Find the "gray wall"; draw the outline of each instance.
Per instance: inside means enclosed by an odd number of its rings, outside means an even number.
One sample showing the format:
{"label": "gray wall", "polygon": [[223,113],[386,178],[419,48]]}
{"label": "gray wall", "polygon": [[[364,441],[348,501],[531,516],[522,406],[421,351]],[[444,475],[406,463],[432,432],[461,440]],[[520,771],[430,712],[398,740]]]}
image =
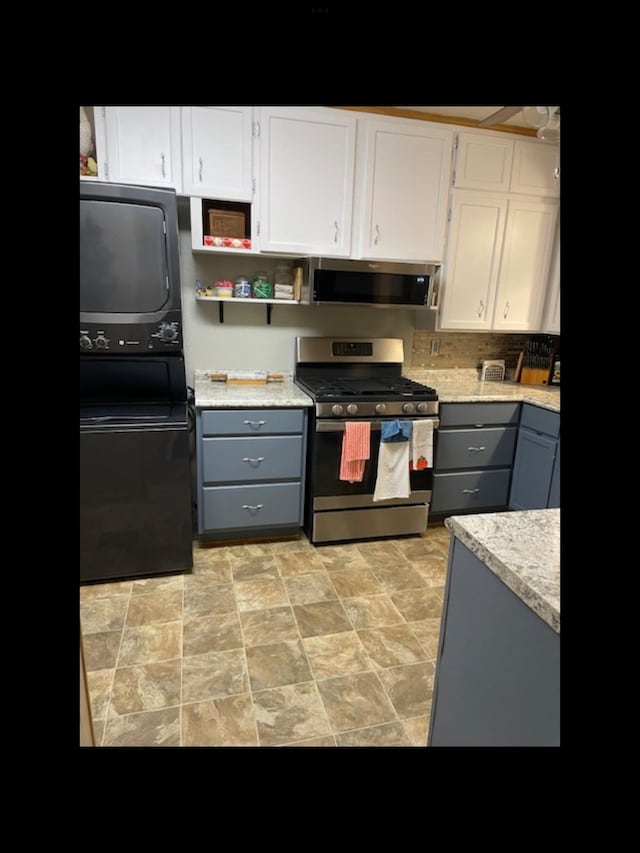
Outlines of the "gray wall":
{"label": "gray wall", "polygon": [[185,352],[187,383],[193,385],[193,369],[264,369],[274,371],[295,370],[295,336],[357,336],[402,337],[404,341],[405,364],[410,366],[414,331],[414,310],[363,308],[349,306],[273,305],[271,325],[266,324],[266,307],[253,304],[224,304],[225,324],[218,322],[218,303],[197,302],[195,298],[196,279],[210,286],[217,279],[234,279],[243,274],[252,280],[256,271],[265,270],[271,274],[277,261],[255,256],[241,257],[192,253],[188,200],[179,199],[180,255]]}

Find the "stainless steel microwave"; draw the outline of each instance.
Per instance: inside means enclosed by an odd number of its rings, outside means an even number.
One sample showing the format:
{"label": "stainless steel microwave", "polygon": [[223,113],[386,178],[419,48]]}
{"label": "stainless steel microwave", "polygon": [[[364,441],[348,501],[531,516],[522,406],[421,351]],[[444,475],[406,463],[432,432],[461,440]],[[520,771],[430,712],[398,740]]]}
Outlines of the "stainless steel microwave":
{"label": "stainless steel microwave", "polygon": [[436,274],[439,267],[433,264],[418,264],[375,261],[347,260],[331,258],[309,258],[309,282],[312,302],[318,304],[348,304],[387,308],[411,308],[437,311],[437,295]]}

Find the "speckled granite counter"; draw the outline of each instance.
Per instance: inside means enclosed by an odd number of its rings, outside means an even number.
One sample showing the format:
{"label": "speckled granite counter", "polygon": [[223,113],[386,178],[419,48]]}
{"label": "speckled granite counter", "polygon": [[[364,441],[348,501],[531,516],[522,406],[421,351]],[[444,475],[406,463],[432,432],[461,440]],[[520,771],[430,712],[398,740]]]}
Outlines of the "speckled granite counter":
{"label": "speckled granite counter", "polygon": [[558,633],[560,633],[560,509],[542,509],[534,510],[454,516],[447,518],[444,523],[460,541],[466,546],[527,605]]}
{"label": "speckled granite counter", "polygon": [[406,368],[402,374],[409,378],[430,385],[437,390],[440,403],[455,402],[493,402],[516,401],[531,403],[560,413],[560,388],[556,387],[524,385],[507,380],[500,382],[482,382],[478,380],[478,371],[474,369],[453,369],[439,370]]}
{"label": "speckled granite counter", "polygon": [[222,382],[211,382],[208,374],[228,371],[224,369],[213,368],[208,370],[194,370],[195,407],[200,408],[241,408],[245,407],[260,408],[288,408],[309,407],[314,404],[310,397],[301,391],[293,382],[290,374],[285,373],[285,380],[281,382],[269,382],[265,385],[232,385]]}

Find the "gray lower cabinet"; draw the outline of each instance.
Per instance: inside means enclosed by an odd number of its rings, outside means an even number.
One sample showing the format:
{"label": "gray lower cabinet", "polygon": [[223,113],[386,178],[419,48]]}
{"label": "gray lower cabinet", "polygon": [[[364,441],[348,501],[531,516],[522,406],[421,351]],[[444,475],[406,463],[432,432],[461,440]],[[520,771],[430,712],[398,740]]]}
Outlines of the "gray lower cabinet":
{"label": "gray lower cabinet", "polygon": [[523,404],[515,457],[509,501],[509,508],[515,510],[538,509],[560,506],[560,414],[528,404]]}
{"label": "gray lower cabinet", "polygon": [[520,403],[498,402],[494,403],[441,403],[440,408],[440,426],[436,434],[433,489],[430,516],[458,513],[483,512],[507,508],[520,408]]}
{"label": "gray lower cabinet", "polygon": [[560,636],[520,599],[456,537],[452,537],[435,679],[428,746],[558,746],[560,742]]}
{"label": "gray lower cabinet", "polygon": [[302,526],[306,438],[306,409],[249,409],[243,410],[199,410],[196,417],[198,490],[198,531],[202,539],[225,539],[249,536],[283,535],[295,532]]}

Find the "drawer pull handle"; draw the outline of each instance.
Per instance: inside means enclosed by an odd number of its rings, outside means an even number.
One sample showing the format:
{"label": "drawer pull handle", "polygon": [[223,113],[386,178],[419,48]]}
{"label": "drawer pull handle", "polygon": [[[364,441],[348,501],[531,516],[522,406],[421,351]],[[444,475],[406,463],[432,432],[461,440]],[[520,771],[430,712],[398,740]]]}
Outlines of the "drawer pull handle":
{"label": "drawer pull handle", "polygon": [[474,427],[477,428],[483,428],[484,426],[484,424],[474,424]]}
{"label": "drawer pull handle", "polygon": [[246,420],[242,421],[245,425],[249,425],[253,427],[259,428],[267,422],[263,420],[258,421]]}
{"label": "drawer pull handle", "polygon": [[243,457],[242,461],[250,463],[259,463],[263,461],[264,461],[264,457],[253,458],[247,457]]}
{"label": "drawer pull handle", "polygon": [[474,489],[463,489],[462,492],[464,494],[474,494],[480,491],[478,490],[480,489],[476,488]]}
{"label": "drawer pull handle", "polygon": [[478,452],[485,451],[487,447],[482,446],[478,447],[470,446],[469,448],[468,446],[468,451],[474,451]]}
{"label": "drawer pull handle", "polygon": [[242,505],[242,509],[247,509],[251,511],[256,511],[264,507],[261,503],[257,505]]}

